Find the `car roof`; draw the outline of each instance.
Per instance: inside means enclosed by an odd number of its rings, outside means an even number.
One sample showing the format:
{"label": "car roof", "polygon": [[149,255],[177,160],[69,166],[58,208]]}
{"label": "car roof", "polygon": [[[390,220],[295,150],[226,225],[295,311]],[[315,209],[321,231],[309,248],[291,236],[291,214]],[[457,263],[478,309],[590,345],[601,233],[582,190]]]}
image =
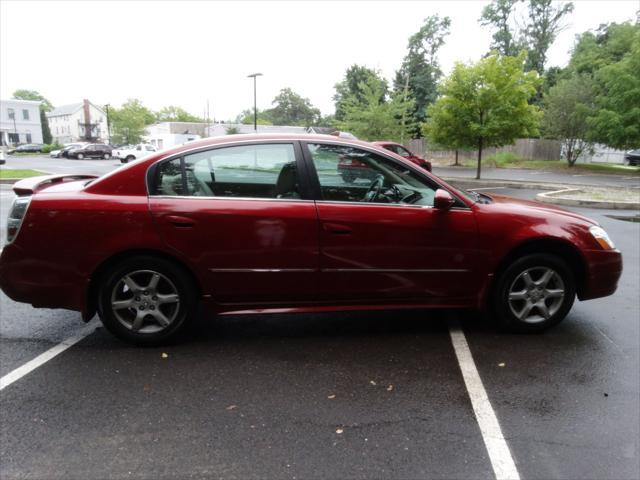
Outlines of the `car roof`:
{"label": "car roof", "polygon": [[303,134],[285,133],[275,134],[256,133],[252,134],[247,134],[227,135],[219,137],[213,137],[192,141],[163,151],[161,155],[166,156],[182,153],[186,151],[203,148],[210,146],[257,141],[285,141],[328,142],[345,144],[350,145],[357,145],[370,148],[377,144],[355,139],[340,137],[332,135],[316,134]]}

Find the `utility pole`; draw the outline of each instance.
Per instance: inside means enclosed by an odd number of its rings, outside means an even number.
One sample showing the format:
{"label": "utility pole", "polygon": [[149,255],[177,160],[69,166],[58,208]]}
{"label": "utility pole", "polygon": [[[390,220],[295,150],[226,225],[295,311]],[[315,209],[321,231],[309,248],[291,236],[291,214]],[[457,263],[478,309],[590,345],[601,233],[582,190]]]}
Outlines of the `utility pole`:
{"label": "utility pole", "polygon": [[255,73],[248,75],[248,78],[253,78],[254,82],[254,132],[257,133],[257,94],[256,79],[258,76],[262,76],[262,73]]}

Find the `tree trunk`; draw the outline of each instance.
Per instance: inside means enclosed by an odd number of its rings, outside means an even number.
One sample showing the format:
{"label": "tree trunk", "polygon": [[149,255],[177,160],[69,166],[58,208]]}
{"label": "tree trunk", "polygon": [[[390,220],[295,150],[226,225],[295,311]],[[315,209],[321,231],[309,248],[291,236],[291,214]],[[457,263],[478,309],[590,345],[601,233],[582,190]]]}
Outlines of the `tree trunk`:
{"label": "tree trunk", "polygon": [[459,166],[458,157],[458,155],[459,153],[457,149],[455,151],[455,164],[453,165],[458,166]]}
{"label": "tree trunk", "polygon": [[484,139],[480,138],[478,144],[477,168],[476,179],[480,179],[481,177],[481,164],[482,158],[483,140]]}

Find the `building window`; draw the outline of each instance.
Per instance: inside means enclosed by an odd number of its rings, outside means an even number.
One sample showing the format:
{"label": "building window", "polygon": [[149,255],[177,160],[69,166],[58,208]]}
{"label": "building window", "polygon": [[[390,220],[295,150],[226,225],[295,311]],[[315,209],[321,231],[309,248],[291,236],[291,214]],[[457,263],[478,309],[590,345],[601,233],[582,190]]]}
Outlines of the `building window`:
{"label": "building window", "polygon": [[23,120],[29,120],[29,113],[28,109],[24,109],[22,110]]}
{"label": "building window", "polygon": [[16,133],[9,133],[8,135],[9,143],[14,145],[19,143],[19,135]]}
{"label": "building window", "polygon": [[14,120],[15,118],[15,112],[13,108],[8,108],[8,117],[10,120]]}

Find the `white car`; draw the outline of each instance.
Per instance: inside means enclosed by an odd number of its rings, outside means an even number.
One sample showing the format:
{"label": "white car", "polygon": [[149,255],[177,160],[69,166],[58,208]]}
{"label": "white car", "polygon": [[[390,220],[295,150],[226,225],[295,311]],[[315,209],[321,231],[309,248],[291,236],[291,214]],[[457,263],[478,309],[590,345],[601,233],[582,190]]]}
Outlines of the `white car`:
{"label": "white car", "polygon": [[158,151],[156,147],[152,145],[148,144],[140,144],[133,146],[126,146],[112,150],[112,156],[116,158],[120,159],[121,163],[125,163],[145,157]]}

